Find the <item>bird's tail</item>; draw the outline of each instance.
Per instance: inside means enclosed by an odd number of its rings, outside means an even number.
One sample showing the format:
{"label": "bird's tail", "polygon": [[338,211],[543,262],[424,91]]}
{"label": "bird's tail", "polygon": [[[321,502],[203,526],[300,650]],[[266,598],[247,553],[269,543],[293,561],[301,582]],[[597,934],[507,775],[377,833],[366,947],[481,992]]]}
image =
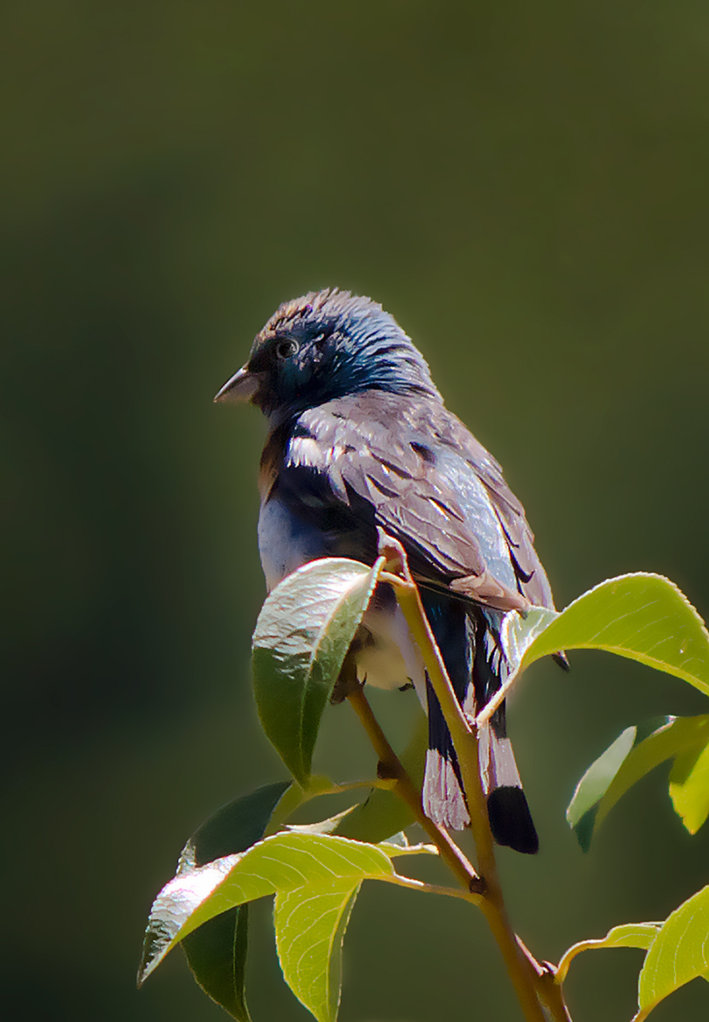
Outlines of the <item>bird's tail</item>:
{"label": "bird's tail", "polygon": [[[427,607],[429,619],[461,706],[470,717],[489,700],[506,678],[508,667],[499,643],[499,613],[477,610],[472,614],[449,604],[444,609],[439,606]],[[538,849],[538,838],[522,786],[510,740],[506,733],[504,704],[478,733],[481,773],[492,833],[497,842],[524,853],[535,853]],[[458,760],[437,697],[427,681],[429,739],[423,793],[424,811],[436,824],[453,829],[463,829],[469,822],[469,814],[463,793]]]}

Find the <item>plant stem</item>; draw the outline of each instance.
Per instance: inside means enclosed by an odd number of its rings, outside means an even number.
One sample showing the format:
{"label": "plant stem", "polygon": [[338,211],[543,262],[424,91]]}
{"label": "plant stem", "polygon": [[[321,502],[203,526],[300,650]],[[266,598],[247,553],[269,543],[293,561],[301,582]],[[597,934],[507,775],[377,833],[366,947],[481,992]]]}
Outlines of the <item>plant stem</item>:
{"label": "plant stem", "polygon": [[476,719],[476,724],[478,728],[490,722],[492,717],[508,696],[520,677],[521,671],[518,666],[507,680],[478,713]]}
{"label": "plant stem", "polygon": [[569,1022],[570,1017],[564,1004],[561,990],[549,968],[540,964],[514,933],[508,917],[498,873],[485,796],[480,775],[477,728],[468,721],[456,697],[423,607],[418,589],[410,573],[403,548],[388,537],[380,536],[380,553],[392,554],[398,573],[381,573],[380,580],[392,584],[413,638],[421,652],[429,680],[438,699],[453,741],[459,764],[470,817],[470,825],[477,852],[478,864],[485,886],[480,905],[499,948],[526,1019],[530,1022],[544,1022],[550,1018],[558,1022]]}
{"label": "plant stem", "polygon": [[431,884],[413,878],[401,876],[400,874],[395,874],[391,876],[384,876],[376,877],[379,881],[425,893],[429,893],[451,897],[463,900],[477,904],[480,897],[458,889],[439,885]]}
{"label": "plant stem", "polygon": [[424,814],[420,795],[386,737],[360,685],[348,693],[347,698],[361,722],[379,759],[380,769],[384,776],[394,778],[394,790],[408,805],[418,822],[430,838],[441,856],[464,888],[480,900],[481,882],[471,863],[449,836]]}

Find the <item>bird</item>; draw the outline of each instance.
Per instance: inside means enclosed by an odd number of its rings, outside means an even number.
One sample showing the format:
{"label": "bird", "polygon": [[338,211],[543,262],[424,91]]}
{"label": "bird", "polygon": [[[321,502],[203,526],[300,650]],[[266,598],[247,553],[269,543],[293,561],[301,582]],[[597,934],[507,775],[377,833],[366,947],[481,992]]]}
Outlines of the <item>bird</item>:
{"label": "bird", "polygon": [[[322,557],[348,557],[370,565],[375,563],[381,531],[402,545],[434,636],[462,710],[472,718],[502,686],[511,671],[499,636],[503,617],[510,610],[526,611],[532,604],[554,609],[550,583],[534,548],[534,538],[522,506],[505,481],[500,465],[446,406],[422,354],[394,318],[376,300],[329,287],[281,304],[255,337],[247,362],[219,389],[214,401],[246,401],[258,406],[268,419],[268,432],[260,463],[258,545],[268,592],[299,567]],[[428,739],[422,796],[424,812],[438,826],[462,831],[470,822],[454,744],[418,650],[389,585],[379,584],[351,647],[360,683],[388,689],[415,688],[428,717]],[[507,732],[504,702],[479,733],[480,765],[491,831],[497,843],[532,855],[540,844]]]}

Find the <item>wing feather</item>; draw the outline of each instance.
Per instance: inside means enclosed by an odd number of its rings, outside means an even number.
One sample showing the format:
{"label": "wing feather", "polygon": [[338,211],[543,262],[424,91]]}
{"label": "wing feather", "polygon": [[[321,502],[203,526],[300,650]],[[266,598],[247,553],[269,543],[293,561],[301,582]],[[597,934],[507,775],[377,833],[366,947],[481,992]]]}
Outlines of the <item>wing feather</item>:
{"label": "wing feather", "polygon": [[[284,468],[310,469],[315,475],[309,491],[317,490],[321,501],[345,505],[364,530],[379,527],[405,545],[413,574],[423,586],[448,591],[450,595],[501,609],[524,608],[531,602],[552,606],[548,581],[533,547],[533,536],[520,503],[506,484],[499,465],[457,418],[437,402],[376,391],[341,398],[302,413],[286,447]],[[362,548],[371,549],[374,539],[362,536]]]}

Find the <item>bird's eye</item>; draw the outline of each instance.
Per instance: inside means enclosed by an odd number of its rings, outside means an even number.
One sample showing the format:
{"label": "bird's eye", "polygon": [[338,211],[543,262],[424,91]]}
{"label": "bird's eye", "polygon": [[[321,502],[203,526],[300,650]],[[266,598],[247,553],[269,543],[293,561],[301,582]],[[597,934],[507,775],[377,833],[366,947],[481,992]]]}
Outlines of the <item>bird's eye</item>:
{"label": "bird's eye", "polygon": [[286,359],[295,354],[298,350],[298,346],[297,342],[291,339],[284,339],[279,341],[276,347],[276,354],[279,359]]}

